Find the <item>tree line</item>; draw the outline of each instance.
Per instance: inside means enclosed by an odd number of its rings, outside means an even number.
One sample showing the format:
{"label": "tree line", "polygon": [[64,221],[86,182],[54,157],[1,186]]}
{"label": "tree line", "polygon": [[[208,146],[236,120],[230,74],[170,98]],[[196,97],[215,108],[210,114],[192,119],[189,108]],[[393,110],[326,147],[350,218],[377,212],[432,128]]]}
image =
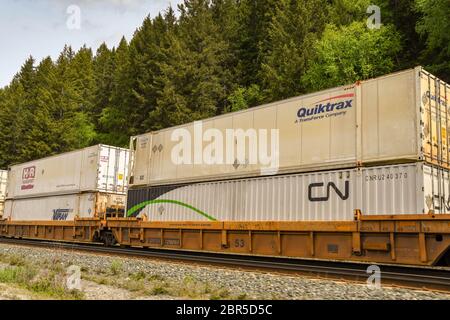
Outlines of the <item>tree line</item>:
{"label": "tree line", "polygon": [[[445,0],[186,0],[176,8],[169,8],[153,18],[148,15],[128,43],[124,37],[116,47],[109,48],[104,43],[95,51],[85,46],[76,51],[69,46],[65,46],[55,61],[48,57],[38,62],[30,55],[9,85],[0,90],[0,168],[6,166],[99,143],[127,147],[129,136],[247,108],[261,104],[382,75],[390,72],[421,65],[444,80],[450,80],[450,2]],[[381,27],[373,29],[367,27],[367,8],[374,3],[381,9]]]}

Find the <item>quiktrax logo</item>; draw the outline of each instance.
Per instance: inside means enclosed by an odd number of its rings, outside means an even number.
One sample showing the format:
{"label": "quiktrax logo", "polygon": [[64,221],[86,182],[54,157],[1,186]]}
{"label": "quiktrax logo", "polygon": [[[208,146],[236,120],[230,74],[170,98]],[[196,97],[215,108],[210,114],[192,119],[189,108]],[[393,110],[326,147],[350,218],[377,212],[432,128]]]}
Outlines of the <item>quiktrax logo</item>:
{"label": "quiktrax logo", "polygon": [[354,94],[350,93],[332,97],[322,100],[313,103],[314,107],[302,107],[298,109],[297,114],[297,118],[296,123],[299,123],[307,121],[318,120],[331,117],[342,116],[346,114],[347,110],[353,107],[353,100]]}

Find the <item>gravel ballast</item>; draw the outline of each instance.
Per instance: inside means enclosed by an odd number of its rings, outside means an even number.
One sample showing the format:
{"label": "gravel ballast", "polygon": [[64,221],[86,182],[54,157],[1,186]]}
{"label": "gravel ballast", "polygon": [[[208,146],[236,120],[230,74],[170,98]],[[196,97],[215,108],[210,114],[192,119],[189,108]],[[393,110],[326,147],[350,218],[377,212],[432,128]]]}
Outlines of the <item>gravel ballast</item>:
{"label": "gravel ballast", "polygon": [[[363,283],[356,283],[313,278],[307,276],[276,274],[257,271],[240,270],[222,267],[199,265],[142,258],[102,255],[62,249],[20,246],[0,243],[0,257],[17,257],[40,266],[57,265],[66,268],[71,265],[79,266],[81,270],[83,281],[89,280],[89,290],[92,291],[92,283],[114,287],[119,287],[132,293],[127,299],[133,298],[140,299],[152,298],[177,299],[183,298],[206,299],[335,299],[339,300],[386,299],[405,299],[409,300],[430,299],[450,299],[450,294],[439,292],[418,290],[394,287],[383,287],[375,290]],[[87,299],[108,299],[108,297],[87,295]]]}

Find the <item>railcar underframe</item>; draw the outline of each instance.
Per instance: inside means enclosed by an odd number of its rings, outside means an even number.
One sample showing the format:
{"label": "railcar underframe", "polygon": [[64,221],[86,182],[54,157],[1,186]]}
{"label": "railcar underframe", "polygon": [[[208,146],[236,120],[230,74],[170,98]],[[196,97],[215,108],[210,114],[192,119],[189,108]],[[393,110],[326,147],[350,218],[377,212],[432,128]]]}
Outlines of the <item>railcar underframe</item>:
{"label": "railcar underframe", "polygon": [[188,221],[184,222],[152,222],[134,218],[102,218],[77,219],[73,221],[16,221],[0,220],[0,237],[6,237],[71,242],[102,242],[106,245],[116,245],[225,253],[304,258],[419,265],[450,265],[450,214],[422,215],[365,216],[356,211],[355,221],[340,221],[326,222],[322,221],[282,222],[271,221],[231,222]]}

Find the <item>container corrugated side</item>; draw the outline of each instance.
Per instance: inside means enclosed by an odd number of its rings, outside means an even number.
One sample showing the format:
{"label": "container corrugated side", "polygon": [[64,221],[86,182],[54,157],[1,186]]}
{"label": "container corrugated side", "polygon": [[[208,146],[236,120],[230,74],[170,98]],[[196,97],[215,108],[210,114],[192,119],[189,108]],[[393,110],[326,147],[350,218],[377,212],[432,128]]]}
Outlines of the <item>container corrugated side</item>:
{"label": "container corrugated side", "polygon": [[[450,167],[450,153],[447,133],[450,118],[448,113],[450,86],[419,67],[346,86],[326,90],[208,119],[202,121],[202,131],[212,128],[219,130],[226,137],[226,129],[275,129],[279,130],[279,163],[278,174],[349,168],[361,165],[368,166],[412,162],[424,160],[443,167]],[[210,165],[206,164],[174,164],[171,153],[180,140],[172,141],[172,134],[175,130],[184,129],[192,135],[190,157],[194,161],[194,151],[195,134],[194,123],[132,137],[130,145],[132,150],[131,185],[136,186],[170,184],[185,182],[196,182],[267,175],[264,165],[248,163],[248,149],[245,161],[236,160],[231,163]],[[302,108],[317,113],[307,117],[299,117]],[[202,141],[204,149],[211,141]],[[225,144],[222,154],[226,154]]]}
{"label": "container corrugated side", "polygon": [[7,190],[7,198],[21,198],[36,197],[48,195],[67,194],[92,191],[100,191],[125,193],[127,185],[126,179],[127,171],[128,150],[124,149],[101,145],[97,145],[86,148],[25,163],[12,166],[10,168],[9,178]]}
{"label": "container corrugated side", "polygon": [[127,201],[127,216],[145,215],[152,221],[186,221],[207,220],[230,221],[321,221],[354,220],[354,209],[361,209],[364,215],[411,214],[450,212],[448,209],[439,204],[439,198],[448,200],[449,190],[449,171],[445,169],[436,169],[422,163],[411,163],[411,164],[383,166],[345,170],[339,170],[287,175],[176,185],[153,186],[129,190]]}
{"label": "container corrugated side", "polygon": [[22,199],[8,199],[5,203],[4,217],[13,221],[68,221],[72,220],[76,217],[83,218],[87,218],[97,216],[101,216],[107,213],[117,211],[122,211],[125,204],[125,195],[121,194],[117,194],[92,192],[75,194],[65,195],[59,195]]}

